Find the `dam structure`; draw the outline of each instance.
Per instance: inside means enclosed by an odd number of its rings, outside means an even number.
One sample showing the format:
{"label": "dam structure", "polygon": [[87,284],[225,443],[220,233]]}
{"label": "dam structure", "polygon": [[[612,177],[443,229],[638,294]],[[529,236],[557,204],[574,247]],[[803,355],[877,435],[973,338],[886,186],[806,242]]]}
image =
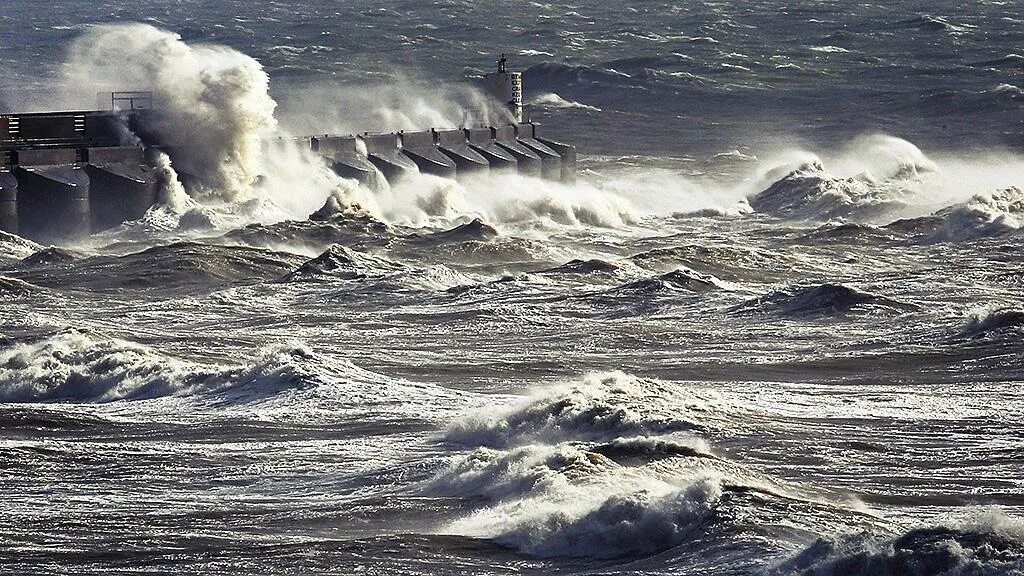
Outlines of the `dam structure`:
{"label": "dam structure", "polygon": [[[151,94],[143,92],[120,92],[111,94],[111,109],[103,110],[0,114],[0,229],[44,244],[72,240],[140,218],[157,202],[161,184],[154,162],[158,152],[167,153],[173,164],[185,145],[168,146],[150,126],[154,113]],[[510,119],[507,124],[444,129],[288,138],[287,143],[314,151],[340,177],[354,179],[373,189],[418,173],[454,178],[500,171],[571,183],[576,175],[576,147],[541,137],[538,125],[523,121],[521,76],[505,71],[503,58],[496,73],[484,77],[489,90],[508,107]],[[186,189],[200,181],[179,170],[178,174]]]}

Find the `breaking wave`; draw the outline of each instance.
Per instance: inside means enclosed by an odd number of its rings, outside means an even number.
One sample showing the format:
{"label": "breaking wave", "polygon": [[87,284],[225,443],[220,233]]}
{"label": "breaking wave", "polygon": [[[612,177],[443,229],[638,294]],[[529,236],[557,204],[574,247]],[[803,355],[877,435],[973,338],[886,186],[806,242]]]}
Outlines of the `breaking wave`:
{"label": "breaking wave", "polygon": [[380,276],[390,273],[405,270],[405,266],[382,257],[368,254],[339,245],[333,245],[327,251],[303,264],[298,268],[284,277],[282,281],[310,281],[329,278],[349,280],[364,279],[375,275]]}
{"label": "breaking wave", "polygon": [[[176,398],[188,401],[188,406],[227,408],[238,406],[254,406],[306,421],[317,415],[336,420],[347,416],[390,419],[398,415],[425,419],[417,403],[408,401],[412,396],[426,403],[435,399],[446,401],[456,395],[443,389],[390,378],[358,367],[347,360],[333,359],[299,342],[264,347],[247,363],[236,365],[206,364],[164,353],[144,345],[76,330],[68,330],[52,335],[19,342],[5,342],[0,350],[0,403],[104,403]],[[442,405],[433,417],[446,418]]]}
{"label": "breaking wave", "polygon": [[1024,217],[1024,190],[1012,187],[992,193],[976,195],[966,202],[955,206],[946,211],[947,215],[941,229],[932,239],[957,241],[983,237],[1001,236],[1015,232],[1021,228]]}
{"label": "breaking wave", "polygon": [[291,346],[266,349],[251,366],[243,368],[208,367],[162,354],[148,347],[121,340],[100,338],[78,331],[66,331],[41,339],[11,345],[0,351],[0,402],[109,402],[119,400],[133,400],[221,391],[230,388],[244,387],[256,395],[272,394],[281,390],[314,385],[314,379],[301,366],[301,359],[311,355],[309,349]]}
{"label": "breaking wave", "polygon": [[8,262],[23,259],[43,249],[40,245],[16,235],[0,230],[0,263]]}
{"label": "breaking wave", "polygon": [[871,311],[904,312],[915,310],[916,306],[840,284],[823,284],[808,286],[798,286],[783,290],[772,292],[767,295],[747,302],[731,309],[737,312],[767,311],[780,313],[786,316],[801,317],[832,316]]}
{"label": "breaking wave", "polygon": [[261,139],[277,129],[273,114],[276,104],[269,94],[269,77],[257,60],[224,46],[187,44],[176,34],[142,24],[111,24],[93,27],[75,41],[69,52],[71,59],[66,68],[68,88],[87,93],[76,101],[92,101],[97,91],[115,91],[126,85],[151,90],[158,103],[155,127],[170,144],[180,146],[177,168],[199,177],[206,185],[208,193],[223,198],[247,197],[260,171]]}
{"label": "breaking wave", "polygon": [[1018,340],[1024,333],[1024,310],[1012,308],[992,308],[974,312],[967,319],[959,335],[968,338],[984,338],[1002,335],[1016,335]]}
{"label": "breaking wave", "polygon": [[893,538],[885,539],[866,534],[834,539],[821,539],[794,558],[770,571],[773,576],[791,575],[822,576],[900,576],[911,575],[976,576],[1024,574],[1024,526],[1021,521],[993,512],[974,519],[935,526],[915,528]]}
{"label": "breaking wave", "polygon": [[532,98],[529,103],[534,106],[556,109],[580,109],[595,112],[601,112],[600,108],[578,102],[565,99],[554,93],[543,93]]}
{"label": "breaking wave", "polygon": [[879,180],[869,172],[846,178],[838,178],[828,173],[819,159],[814,159],[796,168],[750,199],[750,205],[756,211],[792,219],[825,221],[855,217],[873,219],[884,218],[894,211],[906,206],[908,198],[916,192],[911,186],[913,180],[918,174],[918,165],[906,164],[903,169],[889,175],[883,180]]}
{"label": "breaking wave", "polygon": [[[596,441],[611,440],[624,436],[649,435],[703,429],[698,417],[710,411],[712,404],[681,389],[671,389],[657,382],[639,379],[620,372],[590,374],[579,381],[562,384],[540,390],[513,408],[504,412],[468,416],[452,424],[446,434],[447,441],[470,446],[507,447],[542,441],[557,442],[570,439]],[[667,399],[673,400],[674,408],[669,409]]]}

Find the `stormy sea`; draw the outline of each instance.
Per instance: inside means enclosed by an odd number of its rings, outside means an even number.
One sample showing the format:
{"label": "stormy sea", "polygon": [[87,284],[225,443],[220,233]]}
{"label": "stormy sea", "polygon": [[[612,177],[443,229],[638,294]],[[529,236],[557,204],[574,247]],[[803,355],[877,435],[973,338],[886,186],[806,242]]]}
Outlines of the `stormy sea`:
{"label": "stormy sea", "polygon": [[[0,112],[94,109],[101,91],[147,89],[168,121],[161,128],[191,150],[188,169],[160,156],[161,200],[140,219],[56,246],[0,233],[0,574],[387,574],[1024,575],[1024,17],[1016,1],[799,2],[722,0],[577,2],[152,0],[146,3],[20,0],[0,10]],[[290,137],[469,126],[507,121],[507,113],[477,87],[502,52],[524,76],[525,98],[545,136],[579,147],[578,177],[572,185],[500,172],[455,181],[423,174],[370,187],[340,177]],[[191,186],[178,172],[201,175],[204,186]]]}

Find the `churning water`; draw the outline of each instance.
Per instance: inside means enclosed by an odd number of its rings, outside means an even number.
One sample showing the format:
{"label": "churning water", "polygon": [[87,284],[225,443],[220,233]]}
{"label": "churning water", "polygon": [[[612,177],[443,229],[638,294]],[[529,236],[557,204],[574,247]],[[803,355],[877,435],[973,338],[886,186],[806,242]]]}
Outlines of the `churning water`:
{"label": "churning water", "polygon": [[[0,571],[15,574],[767,574],[1024,574],[1024,55],[1024,21],[1015,2],[604,2],[596,5],[532,2],[216,2],[155,0],[142,7],[111,1],[49,3],[23,0],[0,11],[0,100],[8,109],[90,108],[100,89],[153,89],[163,110],[165,136],[195,145],[187,169],[213,185],[189,195],[174,186],[146,217],[74,245],[48,247],[0,234]],[[338,178],[301,150],[264,151],[265,137],[455,126],[499,117],[464,80],[487,71],[502,50],[526,73],[527,95],[547,135],[580,146],[580,183],[565,185],[506,175],[456,182],[423,176],[374,192]]]}

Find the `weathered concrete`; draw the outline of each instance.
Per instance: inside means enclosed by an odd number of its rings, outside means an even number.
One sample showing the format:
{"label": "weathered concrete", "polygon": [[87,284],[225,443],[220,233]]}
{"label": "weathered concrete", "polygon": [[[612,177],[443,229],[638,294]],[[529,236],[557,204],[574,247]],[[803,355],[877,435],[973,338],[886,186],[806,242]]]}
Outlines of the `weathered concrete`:
{"label": "weathered concrete", "polygon": [[117,226],[124,222],[141,218],[157,201],[156,177],[152,169],[147,165],[142,147],[109,147],[87,149],[87,162],[85,167],[90,183],[91,227],[94,232]]}
{"label": "weathered concrete", "polygon": [[366,148],[360,145],[360,139],[355,136],[325,136],[311,138],[311,148],[328,161],[333,171],[343,178],[354,179],[367,186],[375,187],[379,185],[378,178],[379,171],[368,159],[364,153]]}
{"label": "weathered concrete", "polygon": [[542,162],[542,176],[547,179],[554,180],[562,180],[562,168],[561,155],[535,138],[535,125],[526,123],[515,126],[516,138],[518,142],[531,150],[541,158]]}
{"label": "weathered concrete", "polygon": [[572,183],[576,181],[577,167],[577,152],[575,146],[539,137],[535,137],[537,141],[545,145],[560,155],[561,159],[561,167],[560,178],[563,183]]}
{"label": "weathered concrete", "polygon": [[491,171],[510,170],[517,170],[518,164],[517,158],[496,143],[493,138],[492,129],[488,128],[469,128],[465,130],[468,146],[487,160]]}
{"label": "weathered concrete", "polygon": [[519,142],[516,137],[516,131],[514,126],[491,127],[494,140],[499,147],[507,151],[516,158],[519,173],[524,175],[540,177],[542,175],[543,163],[541,157],[534,151]]}
{"label": "weathered concrete", "polygon": [[14,173],[18,181],[18,226],[20,235],[38,242],[51,242],[82,237],[91,233],[91,217],[88,174],[79,165],[41,166],[28,166],[21,164]]}
{"label": "weathered concrete", "polygon": [[403,132],[399,134],[402,153],[415,162],[421,172],[447,178],[454,178],[456,174],[456,163],[437,148],[433,131],[420,131],[416,132]]}
{"label": "weathered concrete", "polygon": [[490,163],[485,157],[469,146],[465,130],[464,129],[447,130],[435,131],[436,139],[439,150],[455,162],[457,175],[462,175],[486,173],[490,167]]}
{"label": "weathered concrete", "polygon": [[391,134],[366,134],[361,137],[366,147],[368,158],[381,172],[389,183],[394,183],[411,173],[418,172],[418,167],[414,162],[401,152],[398,134]]}
{"label": "weathered concrete", "polygon": [[16,177],[11,172],[0,172],[0,231],[16,234],[18,233],[18,210],[17,201],[18,183]]}

